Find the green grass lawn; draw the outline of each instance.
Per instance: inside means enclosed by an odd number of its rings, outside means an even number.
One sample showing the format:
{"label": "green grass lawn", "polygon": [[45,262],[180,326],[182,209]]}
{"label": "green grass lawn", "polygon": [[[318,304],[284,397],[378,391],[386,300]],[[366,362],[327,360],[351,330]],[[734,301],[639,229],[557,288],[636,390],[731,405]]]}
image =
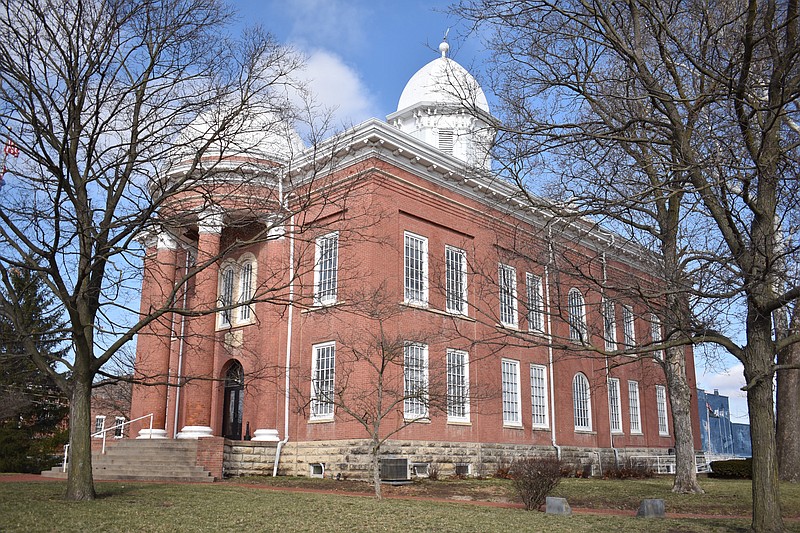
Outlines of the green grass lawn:
{"label": "green grass lawn", "polygon": [[[97,483],[100,499],[92,502],[68,502],[63,500],[64,484],[59,482],[0,483],[0,530],[5,531],[277,531],[288,533],[298,531],[422,531],[451,532],[536,531],[570,532],[593,531],[646,531],[652,533],[677,531],[720,532],[745,531],[750,520],[710,519],[681,519],[647,520],[630,517],[583,515],[555,517],[538,512],[479,506],[471,504],[388,499],[377,501],[369,497],[271,491],[223,483],[182,485],[119,483]],[[558,494],[568,497],[573,506],[585,506],[577,501],[601,502],[613,492],[628,498],[652,485],[653,494],[635,495],[637,501],[643,497],[667,497],[667,511],[676,501],[685,509],[695,508],[701,513],[702,506],[683,502],[683,496],[673,500],[663,493],[664,481],[613,482],[598,480],[566,480],[557,490]],[[715,482],[712,495],[706,501],[730,498],[741,490],[743,483],[733,482],[724,489],[726,482]],[[790,529],[800,531],[800,523],[789,522]],[[477,480],[456,483],[483,483]]]}

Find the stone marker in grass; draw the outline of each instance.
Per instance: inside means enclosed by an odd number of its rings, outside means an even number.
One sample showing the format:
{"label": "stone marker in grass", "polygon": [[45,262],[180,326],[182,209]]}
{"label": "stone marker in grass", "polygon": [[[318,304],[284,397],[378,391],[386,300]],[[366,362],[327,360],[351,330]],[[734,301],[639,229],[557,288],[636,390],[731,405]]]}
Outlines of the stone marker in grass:
{"label": "stone marker in grass", "polygon": [[546,514],[550,514],[566,516],[571,516],[572,514],[571,508],[565,498],[555,497],[548,497],[546,499],[546,508],[545,510]]}
{"label": "stone marker in grass", "polygon": [[644,518],[663,518],[665,515],[665,501],[662,499],[643,499],[641,502],[636,516]]}

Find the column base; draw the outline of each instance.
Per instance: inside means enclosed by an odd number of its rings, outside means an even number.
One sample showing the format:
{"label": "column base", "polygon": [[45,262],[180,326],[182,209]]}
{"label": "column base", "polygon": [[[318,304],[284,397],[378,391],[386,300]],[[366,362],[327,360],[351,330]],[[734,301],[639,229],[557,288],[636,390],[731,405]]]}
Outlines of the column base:
{"label": "column base", "polygon": [[167,434],[166,430],[162,429],[151,429],[147,428],[139,431],[136,439],[167,439]]}
{"label": "column base", "polygon": [[276,429],[257,429],[253,435],[252,441],[267,442],[279,442],[280,440],[278,432]]}
{"label": "column base", "polygon": [[196,439],[206,437],[213,437],[212,428],[205,426],[184,426],[181,431],[177,434],[176,439]]}

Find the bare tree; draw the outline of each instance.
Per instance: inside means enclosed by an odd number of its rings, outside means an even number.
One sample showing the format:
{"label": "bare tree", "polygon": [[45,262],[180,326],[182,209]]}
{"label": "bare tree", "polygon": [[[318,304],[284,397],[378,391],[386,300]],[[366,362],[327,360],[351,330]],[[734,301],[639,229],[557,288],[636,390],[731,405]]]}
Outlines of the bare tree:
{"label": "bare tree", "polygon": [[[287,92],[293,86],[292,73],[302,64],[299,56],[257,29],[235,41],[224,36],[233,13],[221,2],[210,0],[150,2],[21,0],[0,7],[0,127],[21,152],[5,174],[6,184],[0,206],[0,271],[8,295],[0,301],[3,313],[13,317],[16,301],[8,272],[16,268],[34,271],[55,298],[54,310],[65,315],[68,325],[57,332],[73,346],[71,352],[53,362],[25,335],[24,349],[42,372],[50,372],[70,400],[70,459],[67,499],[94,499],[90,442],[90,397],[93,380],[107,362],[139,332],[175,313],[200,317],[234,305],[214,301],[190,311],[181,307],[180,296],[189,279],[214,276],[221,256],[248,244],[275,238],[276,227],[285,233],[306,226],[294,222],[294,213],[309,206],[304,188],[295,188],[293,201],[254,200],[247,215],[262,222],[258,230],[225,244],[214,257],[200,257],[164,290],[162,302],[151,302],[141,315],[135,305],[141,281],[139,267],[143,251],[136,238],[166,228],[189,232],[188,221],[225,204],[225,196],[252,194],[254,164],[242,158],[223,158],[223,154],[245,154],[258,143],[253,134],[286,137],[285,123],[294,119]],[[253,294],[250,302],[285,299],[284,292],[260,290]],[[275,163],[263,162],[260,168],[276,168]],[[246,179],[230,180],[236,173]]]}
{"label": "bare tree", "polygon": [[[772,393],[776,354],[798,340],[796,333],[777,339],[772,334],[772,314],[798,297],[800,285],[786,265],[796,264],[796,172],[798,73],[797,2],[742,1],[713,4],[677,2],[507,2],[486,0],[461,3],[461,12],[485,29],[495,53],[497,90],[508,112],[509,155],[539,164],[538,169],[559,178],[567,193],[577,192],[579,212],[589,199],[599,202],[599,214],[616,223],[619,232],[656,245],[650,248],[661,257],[673,316],[669,339],[679,342],[714,342],[744,363],[753,446],[753,531],[783,530],[778,492]],[[588,171],[603,179],[602,183],[582,181]],[[741,331],[746,331],[744,345],[736,341]]]}

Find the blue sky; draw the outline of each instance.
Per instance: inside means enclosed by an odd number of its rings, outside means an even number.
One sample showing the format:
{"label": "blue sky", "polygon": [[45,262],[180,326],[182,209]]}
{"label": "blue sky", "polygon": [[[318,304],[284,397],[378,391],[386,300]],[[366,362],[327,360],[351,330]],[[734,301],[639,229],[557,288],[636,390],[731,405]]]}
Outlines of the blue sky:
{"label": "blue sky", "polygon": [[[231,0],[244,24],[259,24],[274,35],[279,42],[292,45],[308,57],[308,79],[320,103],[329,108],[336,108],[336,126],[351,125],[372,117],[383,118],[396,110],[398,100],[406,83],[417,70],[439,55],[438,46],[445,31],[449,28],[450,57],[459,62],[479,79],[481,61],[487,57],[477,36],[466,37],[467,27],[455,17],[446,13],[449,1],[427,0]],[[716,389],[730,397],[732,419],[736,422],[747,422],[747,413],[741,364],[729,356],[716,354],[714,363],[706,365],[702,350],[696,350],[697,377],[699,386],[710,392]],[[491,106],[494,99],[492,94],[485,88]]]}

